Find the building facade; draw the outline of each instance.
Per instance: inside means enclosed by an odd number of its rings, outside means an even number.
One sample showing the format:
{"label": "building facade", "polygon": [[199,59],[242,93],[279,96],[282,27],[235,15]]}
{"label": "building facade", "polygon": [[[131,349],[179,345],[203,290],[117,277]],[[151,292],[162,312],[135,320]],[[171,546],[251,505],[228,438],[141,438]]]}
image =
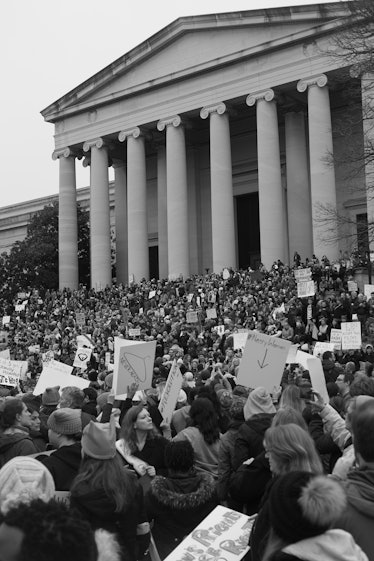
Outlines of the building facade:
{"label": "building facade", "polygon": [[[152,276],[173,278],[212,271],[219,273],[225,267],[255,267],[261,262],[268,267],[278,258],[288,263],[296,250],[304,259],[314,254],[335,259],[346,249],[346,237],[334,214],[335,210],[348,216],[346,228],[353,229],[369,215],[365,187],[365,170],[350,179],[344,164],[335,163],[344,153],[346,139],[339,126],[348,109],[358,117],[362,111],[361,101],[348,102],[342,94],[342,84],[349,84],[358,91],[361,81],[352,77],[341,59],[326,55],[335,32],[346,23],[349,14],[345,3],[337,3],[180,18],[42,111],[45,121],[54,124],[55,146],[53,157],[59,164],[59,255],[60,287],[76,288],[78,281],[75,167],[78,160],[90,167],[91,282],[94,289],[111,285],[109,184],[108,167],[114,167],[114,199],[117,282],[137,281]],[[337,235],[327,238],[327,230],[321,219],[321,209],[331,209],[330,228]],[[362,138],[362,118],[351,132],[351,137]]]}

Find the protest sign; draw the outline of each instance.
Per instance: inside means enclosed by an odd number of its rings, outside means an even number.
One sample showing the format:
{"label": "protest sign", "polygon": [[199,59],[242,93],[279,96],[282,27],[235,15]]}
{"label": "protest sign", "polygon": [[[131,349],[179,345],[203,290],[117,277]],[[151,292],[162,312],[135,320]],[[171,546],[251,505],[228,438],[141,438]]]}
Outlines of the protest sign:
{"label": "protest sign", "polygon": [[19,375],[16,368],[12,365],[12,361],[0,357],[0,384],[14,387],[18,385],[19,381]]}
{"label": "protest sign", "polygon": [[28,347],[29,354],[39,354],[40,352],[40,345],[38,344],[34,345],[32,345]]}
{"label": "protest sign", "polygon": [[3,316],[2,321],[3,326],[8,325],[10,322],[10,316]]}
{"label": "protest sign", "polygon": [[7,348],[8,344],[8,332],[3,330],[1,331],[0,332],[0,349],[3,350]]}
{"label": "protest sign", "polygon": [[147,389],[151,387],[152,381],[154,360],[156,345],[156,341],[145,342],[139,341],[127,340],[115,337],[113,388],[118,399],[124,399],[124,396],[127,392],[127,387],[134,382],[138,384],[139,389]]}
{"label": "protest sign", "polygon": [[79,347],[87,347],[93,349],[95,345],[92,343],[91,336],[87,334],[80,334],[82,335],[77,335],[76,339],[78,348]]}
{"label": "protest sign", "polygon": [[340,350],[341,348],[342,333],[340,329],[333,328],[331,329],[330,338],[330,342],[334,344],[334,350]]}
{"label": "protest sign", "polygon": [[197,311],[190,311],[186,313],[186,319],[187,323],[197,323],[198,321],[198,315]]}
{"label": "protest sign", "polygon": [[38,395],[42,394],[48,386],[49,387],[60,386],[60,389],[69,386],[77,387],[83,389],[89,386],[90,381],[80,377],[71,374],[73,367],[67,365],[55,360],[49,362],[44,364],[42,372],[34,389],[33,394]]}
{"label": "protest sign", "polygon": [[0,352],[0,357],[7,360],[10,360],[10,351],[9,349],[5,349],[1,351]]}
{"label": "protest sign", "polygon": [[372,284],[365,284],[364,287],[364,293],[368,301],[371,297],[372,293],[374,293],[374,285]]}
{"label": "protest sign", "polygon": [[85,324],[85,313],[83,312],[77,312],[76,315],[76,322],[78,326],[84,326]]}
{"label": "protest sign", "polygon": [[18,312],[24,311],[25,307],[25,305],[23,304],[17,304],[19,305],[15,305],[15,312],[20,313]]}
{"label": "protest sign", "polygon": [[207,319],[216,319],[217,317],[217,313],[215,308],[211,308],[206,310]]}
{"label": "protest sign", "polygon": [[294,276],[297,282],[305,282],[311,280],[311,269],[309,268],[305,268],[303,269],[298,269],[294,270]]}
{"label": "protest sign", "polygon": [[14,374],[22,380],[26,380],[27,378],[28,366],[28,361],[12,360],[10,361],[11,365],[12,370],[13,368]]}
{"label": "protest sign", "polygon": [[315,292],[315,285],[314,281],[303,281],[297,283],[298,297],[298,298],[302,298],[312,296],[314,296]]}
{"label": "protest sign", "polygon": [[357,292],[358,288],[357,282],[350,280],[347,283],[347,287],[349,292]]}
{"label": "protest sign", "polygon": [[150,291],[148,297],[150,299],[154,298],[156,294],[156,291],[154,290],[152,291]]}
{"label": "protest sign", "polygon": [[75,357],[73,364],[73,366],[79,368],[83,370],[86,370],[87,366],[87,362],[90,360],[92,352],[92,348],[83,347],[81,347],[77,349]]}
{"label": "protest sign", "polygon": [[302,351],[297,351],[296,362],[301,365],[305,369],[309,371],[309,373],[313,390],[317,391],[323,398],[326,403],[330,402],[326,386],[326,383],[321,361],[320,359]]}
{"label": "protest sign", "polygon": [[247,341],[249,330],[246,330],[241,332],[233,333],[233,344],[234,350],[244,349],[247,342]]}
{"label": "protest sign", "polygon": [[225,326],[223,325],[219,325],[215,327],[215,329],[220,337],[222,337],[225,331]]}
{"label": "protest sign", "polygon": [[139,337],[141,334],[141,329],[139,328],[129,328],[128,333],[129,336],[132,337]]}
{"label": "protest sign", "polygon": [[111,354],[110,352],[106,352],[105,355],[105,364],[106,366],[110,364]]}
{"label": "protest sign", "polygon": [[255,518],[227,508],[223,506],[217,506],[163,561],[198,561],[203,559],[207,561],[239,561],[245,556],[249,549],[248,542],[251,529]]}
{"label": "protest sign", "polygon": [[54,351],[50,350],[49,349],[46,353],[42,353],[42,362],[45,363],[49,362],[53,360],[54,360]]}
{"label": "protest sign", "polygon": [[323,353],[326,351],[334,351],[334,343],[330,342],[323,342],[317,341],[315,344],[313,351],[313,356],[318,356],[322,357]]}
{"label": "protest sign", "polygon": [[171,418],[176,405],[181,387],[182,387],[183,377],[177,364],[176,360],[174,360],[169,373],[164,390],[162,394],[158,408],[162,417],[166,423],[170,424]]}
{"label": "protest sign", "polygon": [[296,363],[296,356],[298,349],[298,345],[296,344],[292,344],[289,349],[286,360],[286,364],[289,364]]}
{"label": "protest sign", "polygon": [[262,333],[254,331],[249,331],[244,353],[239,368],[237,383],[248,387],[255,388],[259,386],[265,387],[269,392],[273,391],[274,386],[279,386],[282,376],[284,367],[287,357],[291,342],[280,338],[272,337]]}
{"label": "protest sign", "polygon": [[357,321],[355,322],[342,322],[341,326],[342,338],[342,350],[355,349],[360,349],[362,344],[361,335],[361,323]]}
{"label": "protest sign", "polygon": [[194,296],[193,292],[192,294],[191,292],[189,295],[188,293],[187,300],[190,304],[191,303]]}
{"label": "protest sign", "polygon": [[222,276],[223,280],[227,280],[229,279],[231,275],[230,276],[230,272],[226,267],[224,270],[223,268]]}

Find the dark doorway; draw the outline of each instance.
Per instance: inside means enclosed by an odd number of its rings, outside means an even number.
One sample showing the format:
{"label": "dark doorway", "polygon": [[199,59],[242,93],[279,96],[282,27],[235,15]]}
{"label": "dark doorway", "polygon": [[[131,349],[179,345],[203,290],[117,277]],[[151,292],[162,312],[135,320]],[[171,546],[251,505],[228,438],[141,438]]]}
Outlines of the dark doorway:
{"label": "dark doorway", "polygon": [[158,279],[159,275],[158,256],[158,246],[153,246],[149,247],[149,263],[150,279],[154,279],[152,278]]}
{"label": "dark doorway", "polygon": [[238,244],[239,262],[239,269],[245,269],[250,266],[253,269],[257,269],[261,261],[260,250],[259,212],[258,192],[247,194],[236,197],[237,223]]}

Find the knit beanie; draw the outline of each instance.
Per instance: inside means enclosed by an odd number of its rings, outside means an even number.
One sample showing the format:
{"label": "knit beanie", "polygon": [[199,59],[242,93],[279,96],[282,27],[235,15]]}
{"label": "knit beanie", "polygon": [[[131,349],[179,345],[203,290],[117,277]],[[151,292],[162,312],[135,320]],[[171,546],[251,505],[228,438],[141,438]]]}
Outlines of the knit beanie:
{"label": "knit beanie", "polygon": [[48,419],[47,424],[48,428],[59,434],[66,435],[74,435],[78,434],[82,432],[82,428],[81,409],[61,408],[52,412]]}
{"label": "knit beanie", "polygon": [[217,390],[216,392],[218,400],[223,410],[229,409],[232,403],[233,398],[232,397],[232,392],[224,388]]}
{"label": "knit beanie", "polygon": [[89,424],[84,429],[82,437],[82,450],[85,456],[96,459],[104,460],[114,458],[116,454],[116,436],[115,423],[113,419],[108,423],[99,423],[91,420]]}
{"label": "knit beanie", "polygon": [[51,406],[56,405],[59,403],[60,399],[60,394],[59,392],[60,386],[56,386],[54,387],[50,387],[46,388],[42,396],[42,404],[46,406]]}
{"label": "knit beanie", "polygon": [[346,505],[346,497],[343,489],[337,481],[322,475],[317,476],[307,472],[295,471],[280,477],[276,480],[271,490],[269,498],[269,507],[270,523],[277,536],[288,543],[294,543],[323,533],[329,529],[341,515]]}
{"label": "knit beanie", "polygon": [[233,399],[230,407],[229,412],[230,417],[234,420],[240,420],[244,421],[244,415],[243,411],[246,400],[244,397],[233,395]]}
{"label": "knit beanie", "polygon": [[98,406],[100,411],[102,411],[105,405],[107,404],[109,395],[110,395],[110,392],[101,392],[97,397],[96,402]]}
{"label": "knit beanie", "polygon": [[6,514],[13,507],[20,503],[28,503],[37,498],[47,502],[54,496],[55,490],[55,486],[53,478],[50,472],[42,463],[35,459],[28,456],[17,456],[6,463],[0,470],[0,509],[2,514]]}
{"label": "knit beanie", "polygon": [[258,387],[251,392],[248,397],[246,403],[244,407],[244,416],[245,420],[247,420],[254,415],[264,413],[275,414],[276,410],[272,401],[271,397],[267,391],[264,387]]}

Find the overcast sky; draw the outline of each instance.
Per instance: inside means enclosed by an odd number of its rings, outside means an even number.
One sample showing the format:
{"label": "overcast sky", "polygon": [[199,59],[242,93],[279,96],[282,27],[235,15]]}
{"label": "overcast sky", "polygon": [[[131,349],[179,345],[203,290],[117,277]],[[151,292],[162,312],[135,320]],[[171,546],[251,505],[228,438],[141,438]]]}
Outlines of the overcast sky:
{"label": "overcast sky", "polygon": [[[57,193],[58,189],[58,162],[53,162],[51,156],[53,149],[53,125],[44,122],[40,111],[91,76],[176,19],[182,16],[235,11],[291,5],[304,5],[316,3],[309,0],[187,0],[141,0],[9,0],[3,3],[0,27],[0,57],[2,76],[0,94],[1,109],[0,128],[0,207]],[[83,168],[81,162],[77,162],[77,187],[83,187],[89,184],[89,170]]]}

